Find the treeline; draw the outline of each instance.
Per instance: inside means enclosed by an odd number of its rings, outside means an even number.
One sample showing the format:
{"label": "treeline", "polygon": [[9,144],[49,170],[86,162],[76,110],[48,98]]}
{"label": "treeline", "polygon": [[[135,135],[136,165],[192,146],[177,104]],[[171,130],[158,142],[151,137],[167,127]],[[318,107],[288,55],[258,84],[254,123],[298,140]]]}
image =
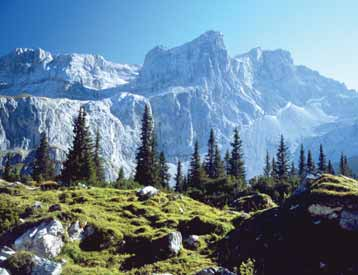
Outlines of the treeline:
{"label": "treeline", "polygon": [[[174,187],[174,191],[184,193],[194,198],[216,206],[222,206],[228,204],[240,195],[258,191],[269,195],[278,203],[282,202],[308,174],[323,173],[335,174],[332,162],[326,158],[323,146],[320,145],[317,164],[314,160],[311,150],[306,151],[301,144],[299,160],[296,166],[294,161],[290,161],[290,155],[284,136],[281,136],[275,155],[271,157],[267,151],[265,158],[265,163],[262,175],[256,177],[247,182],[245,168],[243,146],[238,127],[233,132],[230,150],[226,151],[223,157],[216,140],[215,132],[211,128],[207,146],[207,152],[203,160],[201,160],[199,142],[195,142],[189,166],[185,174],[182,162],[178,160]],[[140,143],[136,155],[136,167],[132,177],[126,179],[123,168],[119,168],[117,180],[110,183],[106,182],[100,144],[102,139],[97,129],[94,139],[87,124],[87,116],[84,108],[80,108],[78,115],[74,121],[73,130],[73,141],[66,158],[62,165],[61,173],[56,175],[54,162],[50,156],[50,147],[45,133],[41,133],[40,144],[36,150],[34,160],[31,165],[31,179],[40,182],[55,180],[66,186],[73,186],[79,183],[94,186],[111,186],[124,189],[147,185],[169,190],[170,177],[169,168],[164,152],[158,152],[156,141],[153,119],[149,107],[145,106],[141,126]],[[10,156],[7,156],[3,173],[3,178],[10,181],[18,180],[20,176],[11,165]],[[346,156],[341,154],[339,173],[348,176],[353,176]]]}

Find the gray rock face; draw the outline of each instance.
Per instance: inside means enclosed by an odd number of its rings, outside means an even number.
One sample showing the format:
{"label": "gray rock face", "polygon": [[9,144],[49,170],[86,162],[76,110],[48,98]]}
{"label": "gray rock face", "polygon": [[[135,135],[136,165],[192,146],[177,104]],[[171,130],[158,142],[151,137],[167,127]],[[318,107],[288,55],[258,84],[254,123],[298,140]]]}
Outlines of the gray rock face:
{"label": "gray rock face", "polygon": [[63,239],[64,235],[64,229],[61,223],[57,220],[52,220],[48,221],[44,221],[38,226],[32,228],[27,231],[22,235],[15,240],[14,247],[17,250],[27,250],[32,252],[41,257],[49,258],[54,257],[60,254],[61,250],[64,245]]}
{"label": "gray rock face", "polygon": [[31,275],[60,275],[62,271],[62,265],[59,263],[54,262],[47,259],[38,257],[39,256],[35,256],[32,258],[33,264]]}
{"label": "gray rock face", "polygon": [[154,196],[159,193],[159,190],[152,186],[147,186],[141,189],[137,192],[138,197],[143,200],[148,199]]}
{"label": "gray rock face", "polygon": [[180,232],[172,232],[167,236],[168,242],[168,250],[171,255],[178,255],[182,247],[182,236]]}

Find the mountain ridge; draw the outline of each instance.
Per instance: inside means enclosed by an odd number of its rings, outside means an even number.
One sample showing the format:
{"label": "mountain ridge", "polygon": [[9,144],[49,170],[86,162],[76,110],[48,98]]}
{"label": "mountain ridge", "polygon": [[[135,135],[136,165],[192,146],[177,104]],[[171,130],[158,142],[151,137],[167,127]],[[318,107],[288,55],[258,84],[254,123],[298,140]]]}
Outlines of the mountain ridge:
{"label": "mountain ridge", "polygon": [[[19,58],[0,57],[0,95],[14,96],[25,92],[32,95],[47,97],[50,103],[39,97],[27,102],[23,107],[26,114],[36,114],[37,123],[25,131],[9,133],[10,123],[8,116],[14,109],[3,109],[4,114],[0,116],[1,148],[13,149],[14,140],[24,140],[26,151],[35,148],[41,130],[45,129],[64,142],[63,152],[71,141],[71,125],[63,125],[59,116],[60,111],[52,113],[39,106],[49,105],[54,106],[62,98],[72,99],[69,113],[74,116],[81,103],[89,107],[90,126],[95,128],[109,127],[109,134],[104,129],[102,135],[104,144],[117,144],[110,150],[104,150],[104,157],[115,164],[107,164],[110,178],[114,178],[120,166],[124,166],[128,175],[133,167],[135,148],[139,140],[140,118],[144,104],[150,104],[152,110],[157,131],[159,148],[167,154],[169,161],[174,165],[179,158],[184,162],[189,160],[195,140],[198,140],[204,154],[210,127],[214,129],[222,152],[229,147],[232,130],[239,126],[244,143],[248,176],[251,177],[261,172],[266,149],[273,155],[279,134],[285,134],[294,159],[299,143],[315,144],[311,140],[333,132],[334,125],[340,125],[343,121],[350,122],[358,115],[358,93],[348,89],[344,84],[326,77],[302,65],[295,65],[291,53],[281,50],[266,51],[257,47],[247,53],[231,57],[227,50],[221,33],[210,31],[183,45],[172,48],[156,47],[148,53],[142,66],[116,64],[92,55],[53,55],[42,50],[17,50]],[[10,99],[4,99],[4,106],[17,105]],[[116,140],[116,131],[127,138]],[[65,131],[58,131],[59,126],[64,127]],[[25,54],[27,59],[20,58]]]}

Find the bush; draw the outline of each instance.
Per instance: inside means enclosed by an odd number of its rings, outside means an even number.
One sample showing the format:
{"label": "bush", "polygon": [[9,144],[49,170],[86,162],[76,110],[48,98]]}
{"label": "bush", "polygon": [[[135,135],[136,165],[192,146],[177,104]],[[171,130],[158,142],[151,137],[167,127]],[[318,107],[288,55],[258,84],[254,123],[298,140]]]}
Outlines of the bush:
{"label": "bush", "polygon": [[30,275],[32,271],[32,267],[33,263],[32,259],[33,255],[29,252],[25,251],[20,251],[13,255],[8,258],[5,263],[5,268],[10,271],[11,274],[18,275]]}
{"label": "bush", "polygon": [[239,266],[240,275],[255,275],[257,274],[255,270],[255,261],[249,258],[247,261],[241,263],[240,268]]}
{"label": "bush", "polygon": [[13,226],[17,224],[19,220],[19,210],[17,207],[17,205],[5,199],[0,201],[0,234],[8,230]]}
{"label": "bush", "polygon": [[141,186],[139,183],[131,179],[120,179],[113,183],[112,184],[112,185],[114,188],[126,190],[127,189],[133,189],[140,188]]}

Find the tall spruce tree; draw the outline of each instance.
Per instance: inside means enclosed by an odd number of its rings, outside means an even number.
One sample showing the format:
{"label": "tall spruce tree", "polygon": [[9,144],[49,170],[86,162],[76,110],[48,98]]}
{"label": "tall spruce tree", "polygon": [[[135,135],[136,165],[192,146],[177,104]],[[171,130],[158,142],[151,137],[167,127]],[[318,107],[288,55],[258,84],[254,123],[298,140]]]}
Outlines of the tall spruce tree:
{"label": "tall spruce tree", "polygon": [[277,178],[277,172],[276,161],[274,157],[273,156],[271,163],[271,175],[272,179],[277,180],[278,176]]}
{"label": "tall spruce tree", "polygon": [[334,175],[335,175],[335,173],[331,160],[328,161],[327,173]]}
{"label": "tall spruce tree", "polygon": [[103,161],[101,150],[100,141],[101,143],[101,138],[98,128],[96,132],[94,151],[94,161],[96,173],[97,182],[100,183],[105,181],[105,177]]}
{"label": "tall spruce tree", "polygon": [[342,153],[341,152],[340,163],[340,174],[346,176],[351,176],[351,171],[349,167],[347,156],[346,156]]}
{"label": "tall spruce tree", "polygon": [[245,178],[246,174],[245,170],[244,157],[242,146],[242,142],[240,137],[238,128],[235,128],[234,133],[233,140],[231,144],[232,148],[231,155],[229,163],[230,163],[230,171],[229,175],[230,175],[245,182]]}
{"label": "tall spruce tree", "polygon": [[287,180],[289,175],[289,163],[288,148],[285,142],[283,135],[281,135],[279,144],[276,155],[276,170],[277,178],[281,181]]}
{"label": "tall spruce tree", "polygon": [[35,153],[35,157],[33,165],[32,176],[35,181],[50,180],[54,179],[55,178],[55,174],[54,161],[50,159],[49,146],[47,136],[45,132],[42,132],[40,138],[40,143]]}
{"label": "tall spruce tree", "polygon": [[11,181],[11,179],[12,169],[10,159],[11,159],[11,155],[9,152],[6,156],[5,166],[3,171],[3,175],[2,175],[4,180]]}
{"label": "tall spruce tree", "polygon": [[88,126],[86,124],[86,114],[85,110],[81,106],[78,116],[75,120],[73,129],[74,137],[73,143],[68,153],[67,158],[63,164],[63,170],[62,168],[61,178],[64,183],[68,185],[72,185],[77,181],[84,181],[88,184],[92,185],[96,183],[96,171],[94,162],[93,157],[93,145]]}
{"label": "tall spruce tree", "polygon": [[319,155],[318,166],[318,170],[320,173],[324,173],[327,172],[327,165],[326,156],[325,156],[322,144],[320,144]]}
{"label": "tall spruce tree", "polygon": [[169,189],[170,174],[169,173],[169,167],[166,161],[166,159],[164,153],[165,152],[161,152],[159,156],[159,159],[158,163],[159,167],[158,174],[158,179],[159,183],[162,188]]}
{"label": "tall spruce tree", "polygon": [[271,175],[271,170],[272,168],[270,156],[268,150],[266,151],[265,164],[264,168],[263,173],[265,177],[270,177]]}
{"label": "tall spruce tree", "polygon": [[307,157],[306,170],[308,174],[314,174],[316,172],[315,163],[314,163],[311,150],[308,150]]}
{"label": "tall spruce tree", "polygon": [[297,176],[297,170],[293,161],[291,162],[291,166],[289,175],[290,177],[294,177]]}
{"label": "tall spruce tree", "polygon": [[201,186],[203,175],[203,168],[202,170],[200,155],[199,150],[199,146],[198,141],[196,141],[194,147],[194,151],[191,159],[188,177],[188,183],[189,187],[200,188],[201,188]]}
{"label": "tall spruce tree", "polygon": [[304,148],[303,144],[302,143],[300,148],[299,165],[299,172],[298,170],[299,175],[301,178],[302,180],[305,176],[306,172],[306,160]]}
{"label": "tall spruce tree", "polygon": [[175,177],[175,191],[178,192],[184,192],[184,180],[183,169],[181,161],[179,160],[177,164],[177,171]]}
{"label": "tall spruce tree", "polygon": [[148,105],[146,105],[144,111],[142,121],[141,133],[140,138],[141,143],[138,149],[136,156],[136,164],[135,175],[134,180],[143,185],[156,185],[157,181],[157,168],[155,149],[155,143],[153,127],[153,120]]}
{"label": "tall spruce tree", "polygon": [[226,175],[229,175],[230,173],[230,154],[229,150],[226,150],[225,156],[224,159],[224,166]]}
{"label": "tall spruce tree", "polygon": [[215,167],[214,161],[215,163],[215,151],[216,143],[214,131],[212,128],[210,131],[210,134],[208,142],[208,151],[205,159],[204,166],[206,173],[207,174],[209,178],[215,178],[216,174]]}
{"label": "tall spruce tree", "polygon": [[222,177],[226,174],[225,173],[224,163],[221,157],[221,153],[217,144],[215,144],[214,157],[214,164],[213,168],[214,168],[213,178],[217,178]]}

